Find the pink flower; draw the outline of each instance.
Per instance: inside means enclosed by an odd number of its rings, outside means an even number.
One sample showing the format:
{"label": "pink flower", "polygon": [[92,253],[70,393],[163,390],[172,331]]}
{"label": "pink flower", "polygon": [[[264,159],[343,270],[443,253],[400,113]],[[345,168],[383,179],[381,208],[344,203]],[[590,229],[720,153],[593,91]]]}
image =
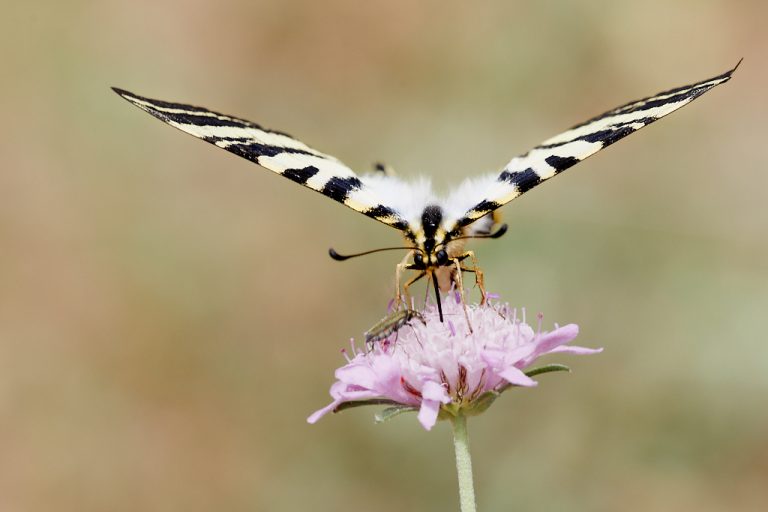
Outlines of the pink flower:
{"label": "pink flower", "polygon": [[358,405],[379,404],[390,405],[381,420],[409,410],[418,410],[418,420],[425,429],[430,430],[441,415],[477,414],[485,410],[501,392],[514,386],[531,387],[538,383],[530,377],[543,372],[569,369],[561,365],[552,365],[525,371],[540,356],[551,353],[594,354],[602,350],[565,345],[578,335],[578,327],[574,324],[557,327],[552,331],[542,333],[540,324],[536,331],[522,319],[517,319],[517,310],[511,310],[507,304],[472,305],[467,307],[467,316],[458,300],[447,300],[443,303],[445,323],[440,323],[436,306],[428,305],[422,313],[424,322],[414,319],[368,351],[352,349],[352,354],[347,356],[347,363],[335,372],[336,381],[329,389],[333,402],[308,417],[308,423],[314,423],[327,413]]}

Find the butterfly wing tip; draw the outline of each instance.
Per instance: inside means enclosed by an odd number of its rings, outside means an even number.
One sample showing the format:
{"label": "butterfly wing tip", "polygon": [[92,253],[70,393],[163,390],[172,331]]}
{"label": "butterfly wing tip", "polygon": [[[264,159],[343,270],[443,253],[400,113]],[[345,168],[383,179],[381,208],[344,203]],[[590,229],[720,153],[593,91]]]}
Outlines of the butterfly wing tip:
{"label": "butterfly wing tip", "polygon": [[113,87],[110,87],[114,92],[123,98],[130,101],[131,99],[136,97],[134,94],[126,90],[122,89],[121,88],[112,86]]}
{"label": "butterfly wing tip", "polygon": [[729,81],[733,75],[740,66],[744,59],[742,56],[738,61],[734,67],[720,75],[714,78],[713,80],[719,80],[718,84],[720,84]]}

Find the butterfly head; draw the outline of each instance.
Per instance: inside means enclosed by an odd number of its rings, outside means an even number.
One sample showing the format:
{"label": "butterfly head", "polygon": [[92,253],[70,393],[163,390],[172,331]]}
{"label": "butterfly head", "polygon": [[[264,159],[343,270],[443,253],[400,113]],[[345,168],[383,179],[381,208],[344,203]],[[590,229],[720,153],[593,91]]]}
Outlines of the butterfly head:
{"label": "butterfly head", "polygon": [[452,256],[449,246],[453,235],[442,226],[443,214],[442,208],[436,205],[430,205],[425,207],[420,218],[419,225],[405,236],[414,244],[413,267],[418,270],[428,270],[443,266],[448,265]]}
{"label": "butterfly head", "polygon": [[431,273],[438,268],[452,265],[457,259],[461,261],[465,240],[475,238],[498,238],[507,232],[507,224],[502,224],[495,232],[485,231],[468,231],[464,228],[447,229],[442,223],[443,213],[439,206],[431,205],[424,208],[419,223],[403,228],[403,232],[407,245],[399,247],[389,247],[371,250],[353,254],[344,255],[337,253],[332,247],[329,251],[330,256],[335,260],[340,261],[384,251],[397,250],[410,250],[412,255],[412,262],[407,268]]}
{"label": "butterfly head", "polygon": [[465,240],[473,238],[497,238],[503,235],[507,229],[507,224],[501,224],[495,232],[491,232],[492,227],[498,223],[499,217],[488,215],[489,221],[480,229],[470,229],[469,226],[461,227],[444,222],[442,209],[434,204],[424,208],[418,227],[406,232],[406,240],[413,244],[413,269],[430,272],[437,268],[452,265],[458,260],[463,259]]}

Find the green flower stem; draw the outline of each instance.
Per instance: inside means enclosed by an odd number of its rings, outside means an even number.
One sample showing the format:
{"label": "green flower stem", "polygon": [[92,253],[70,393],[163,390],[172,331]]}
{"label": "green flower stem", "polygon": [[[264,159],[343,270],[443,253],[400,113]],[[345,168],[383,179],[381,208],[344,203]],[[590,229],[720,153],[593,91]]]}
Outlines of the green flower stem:
{"label": "green flower stem", "polygon": [[466,416],[460,413],[451,417],[457,469],[461,512],[476,512],[476,508],[471,459],[469,448],[469,443],[466,422]]}

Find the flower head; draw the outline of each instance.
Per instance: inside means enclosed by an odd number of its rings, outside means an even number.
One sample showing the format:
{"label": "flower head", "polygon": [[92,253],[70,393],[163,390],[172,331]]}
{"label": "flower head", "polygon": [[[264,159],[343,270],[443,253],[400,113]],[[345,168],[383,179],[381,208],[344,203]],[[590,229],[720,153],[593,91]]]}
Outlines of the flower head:
{"label": "flower head", "polygon": [[506,304],[490,303],[464,307],[458,298],[444,302],[444,322],[440,322],[435,305],[427,305],[421,315],[424,321],[412,321],[366,351],[353,348],[351,354],[347,354],[347,363],[335,372],[336,381],[331,387],[332,403],[311,415],[307,420],[312,424],[329,412],[353,405],[389,404],[393,413],[418,409],[418,420],[427,431],[435,424],[440,414],[476,414],[486,409],[500,393],[513,386],[531,387],[538,384],[530,376],[547,371],[568,369],[560,365],[553,365],[525,373],[526,369],[540,356],[551,353],[593,354],[602,350],[565,345],[577,336],[578,328],[574,323],[546,332],[541,331],[541,316],[536,330],[526,323],[525,318]]}

